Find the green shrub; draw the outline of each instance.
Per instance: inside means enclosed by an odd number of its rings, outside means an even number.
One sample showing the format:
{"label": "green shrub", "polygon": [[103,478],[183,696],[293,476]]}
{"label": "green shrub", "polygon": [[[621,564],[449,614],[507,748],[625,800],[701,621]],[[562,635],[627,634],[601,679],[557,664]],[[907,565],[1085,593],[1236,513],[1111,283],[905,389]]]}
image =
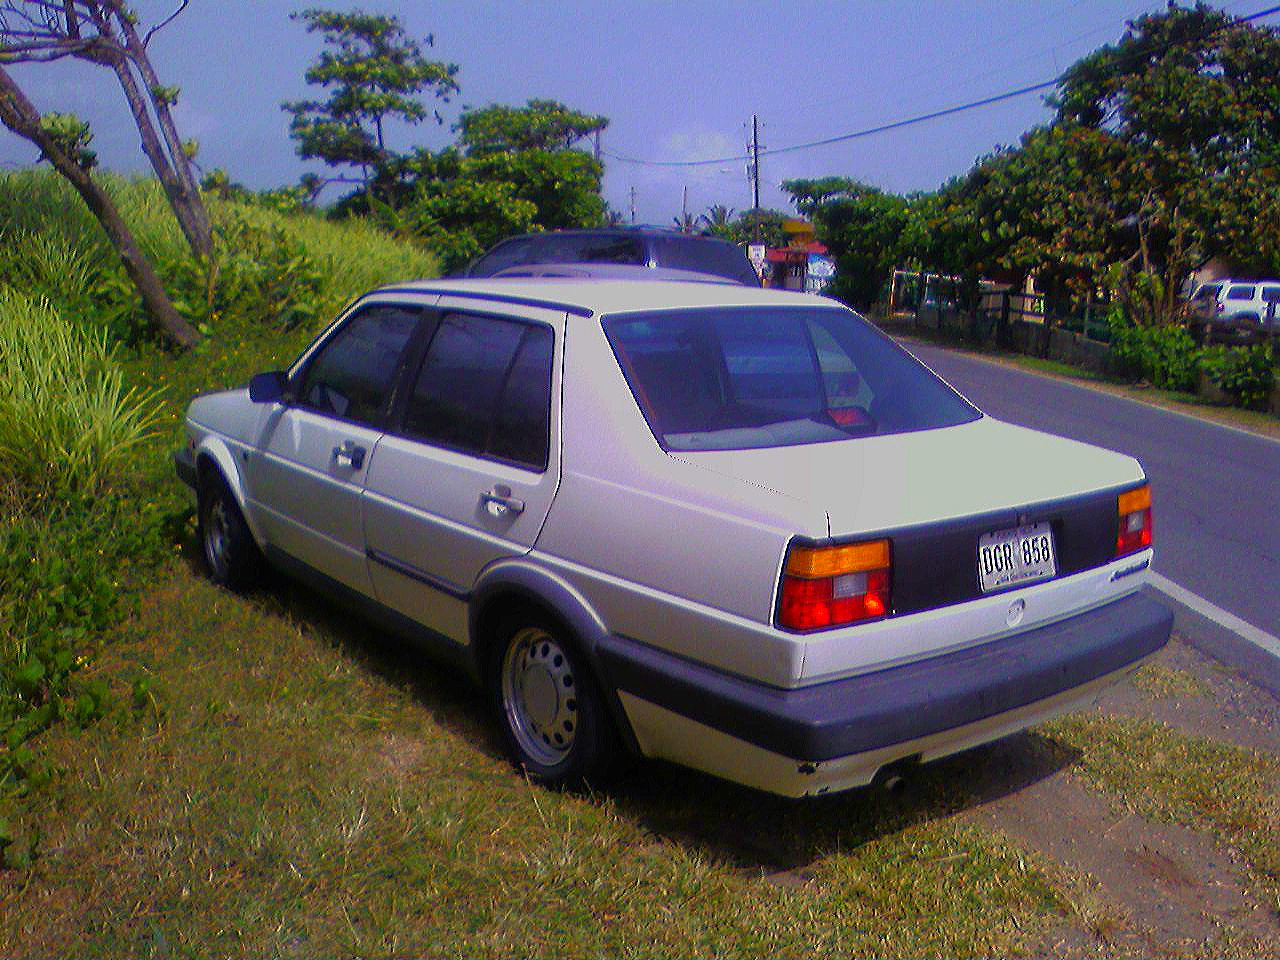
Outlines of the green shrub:
{"label": "green shrub", "polygon": [[104,489],[114,474],[126,466],[130,454],[154,429],[160,411],[155,393],[125,387],[123,373],[115,363],[104,332],[78,324],[55,312],[47,300],[33,298],[0,286],[0,481],[23,500],[59,492],[90,496]]}
{"label": "green shrub", "polygon": [[1111,337],[1111,364],[1116,374],[1133,379],[1144,379],[1159,388],[1188,392],[1196,390],[1200,365],[1200,350],[1182,325],[1136,326],[1114,316],[1109,321]]}
{"label": "green shrub", "polygon": [[1213,346],[1202,350],[1201,367],[1212,382],[1231,397],[1236,405],[1255,410],[1264,410],[1268,408],[1272,390],[1277,380],[1277,371],[1280,366],[1280,352],[1274,340],[1267,344],[1244,347]]}

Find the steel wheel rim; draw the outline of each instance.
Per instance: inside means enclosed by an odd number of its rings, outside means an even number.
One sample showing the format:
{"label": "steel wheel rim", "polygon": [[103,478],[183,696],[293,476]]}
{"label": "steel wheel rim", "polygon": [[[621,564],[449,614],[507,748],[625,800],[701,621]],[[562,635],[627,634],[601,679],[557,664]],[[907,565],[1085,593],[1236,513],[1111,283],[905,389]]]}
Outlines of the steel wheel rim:
{"label": "steel wheel rim", "polygon": [[230,533],[230,519],[225,500],[222,496],[215,496],[209,510],[205,525],[204,538],[205,553],[211,569],[219,576],[224,576],[228,567],[228,548]]}
{"label": "steel wheel rim", "polygon": [[552,636],[540,628],[530,627],[517,632],[508,646],[501,670],[501,690],[504,710],[509,727],[521,752],[543,766],[552,767],[563,761],[573,749],[578,727],[578,711],[576,681],[568,655]]}

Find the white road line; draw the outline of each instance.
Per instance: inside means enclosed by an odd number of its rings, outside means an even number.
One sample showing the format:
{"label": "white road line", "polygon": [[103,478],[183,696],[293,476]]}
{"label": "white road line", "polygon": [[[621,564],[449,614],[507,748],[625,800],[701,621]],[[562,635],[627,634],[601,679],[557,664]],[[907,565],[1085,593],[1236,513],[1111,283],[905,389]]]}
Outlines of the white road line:
{"label": "white road line", "polygon": [[1153,571],[1150,575],[1150,584],[1173,599],[1232,632],[1280,660],[1280,639],[1247,622]]}

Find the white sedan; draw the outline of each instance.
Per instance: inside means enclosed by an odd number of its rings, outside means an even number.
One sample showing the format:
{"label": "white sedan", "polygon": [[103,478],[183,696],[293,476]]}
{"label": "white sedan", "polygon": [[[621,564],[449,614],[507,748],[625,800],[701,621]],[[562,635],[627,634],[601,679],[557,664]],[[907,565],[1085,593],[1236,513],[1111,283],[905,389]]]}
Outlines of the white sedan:
{"label": "white sedan", "polygon": [[419,282],[372,291],[337,318],[287,370],[256,375],[248,387],[193,400],[177,471],[198,492],[200,540],[212,578],[233,588],[248,585],[263,559],[458,665],[485,687],[512,758],[535,779],[553,785],[581,783],[627,752],[670,760],[783,795],[811,795],[867,783],[886,766],[937,758],[1013,732],[1093,697],[1167,642],[1172,615],[1144,589],[1152,560],[1150,491],[1135,459],[990,419],[857,314],[822,297],[726,285],[670,282],[493,279]]}

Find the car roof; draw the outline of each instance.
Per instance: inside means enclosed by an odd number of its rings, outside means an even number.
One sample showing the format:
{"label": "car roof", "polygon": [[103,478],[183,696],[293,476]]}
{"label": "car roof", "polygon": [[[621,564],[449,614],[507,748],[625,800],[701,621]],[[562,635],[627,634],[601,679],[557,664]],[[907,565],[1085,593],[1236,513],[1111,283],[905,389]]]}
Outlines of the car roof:
{"label": "car roof", "polygon": [[590,228],[575,228],[541,231],[515,235],[505,238],[494,245],[491,250],[513,241],[551,237],[580,236],[656,237],[693,239],[737,246],[731,241],[714,235],[694,233],[666,227],[645,225],[625,225]]}
{"label": "car roof", "polygon": [[423,280],[380,288],[371,293],[402,293],[439,294],[544,306],[582,315],[597,315],[626,312],[730,306],[844,306],[836,301],[812,294],[732,284],[689,282],[685,281],[494,277]]}

